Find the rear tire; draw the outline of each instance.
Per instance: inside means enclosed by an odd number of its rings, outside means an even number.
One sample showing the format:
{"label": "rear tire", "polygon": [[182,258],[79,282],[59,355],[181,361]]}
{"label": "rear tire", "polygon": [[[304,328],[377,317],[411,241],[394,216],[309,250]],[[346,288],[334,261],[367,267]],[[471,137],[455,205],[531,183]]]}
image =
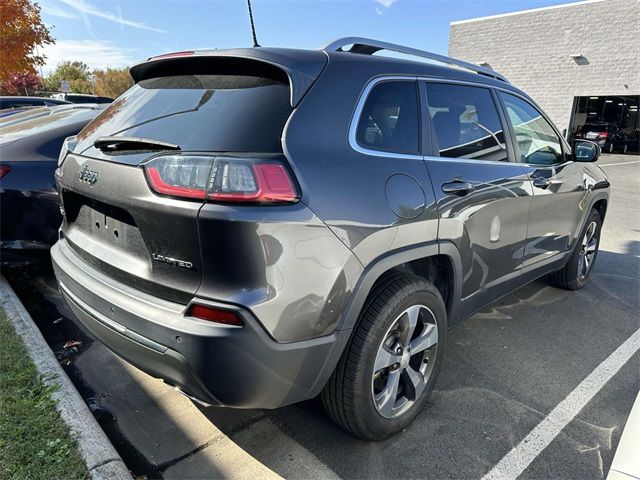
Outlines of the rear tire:
{"label": "rear tire", "polygon": [[421,410],[434,386],[441,368],[446,336],[446,309],[440,293],[432,284],[417,276],[401,273],[396,273],[388,276],[373,289],[365,303],[353,335],[335,370],[320,396],[326,410],[336,423],[349,432],[365,440],[381,440],[399,432],[409,425]]}
{"label": "rear tire", "polygon": [[575,246],[572,254],[564,268],[552,274],[551,278],[553,283],[560,288],[571,290],[576,290],[582,288],[587,282],[596,260],[599,247],[602,220],[598,211],[594,209],[590,214],[578,240]]}

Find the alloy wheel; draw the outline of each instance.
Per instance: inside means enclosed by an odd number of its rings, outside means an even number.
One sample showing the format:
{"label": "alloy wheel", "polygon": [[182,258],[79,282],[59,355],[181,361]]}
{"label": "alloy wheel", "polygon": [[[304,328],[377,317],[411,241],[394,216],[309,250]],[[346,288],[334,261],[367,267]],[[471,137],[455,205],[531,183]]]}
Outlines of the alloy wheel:
{"label": "alloy wheel", "polygon": [[586,278],[590,270],[596,255],[598,242],[597,231],[597,223],[594,221],[588,225],[581,243],[581,247],[578,260],[578,274],[580,279]]}
{"label": "alloy wheel", "polygon": [[425,390],[433,368],[438,342],[438,330],[436,320],[431,310],[423,305],[415,305],[406,309],[397,317],[388,330],[377,352],[372,377],[372,389],[374,404],[379,414],[386,418],[395,418],[406,412],[418,401]]}

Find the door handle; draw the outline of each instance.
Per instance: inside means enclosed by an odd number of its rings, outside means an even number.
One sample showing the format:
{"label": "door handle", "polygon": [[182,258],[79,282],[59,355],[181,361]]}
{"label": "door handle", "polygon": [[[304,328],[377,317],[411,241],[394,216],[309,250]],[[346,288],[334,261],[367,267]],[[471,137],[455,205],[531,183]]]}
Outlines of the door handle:
{"label": "door handle", "polygon": [[448,194],[461,195],[465,195],[473,190],[474,186],[469,182],[462,180],[455,180],[443,184],[441,188],[444,193]]}

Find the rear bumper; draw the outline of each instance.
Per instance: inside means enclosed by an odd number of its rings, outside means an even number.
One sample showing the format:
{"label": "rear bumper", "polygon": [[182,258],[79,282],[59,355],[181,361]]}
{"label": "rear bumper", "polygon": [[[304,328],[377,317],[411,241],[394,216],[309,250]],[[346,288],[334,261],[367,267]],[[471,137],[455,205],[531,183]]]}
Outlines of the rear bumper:
{"label": "rear bumper", "polygon": [[[61,239],[51,250],[52,261],[60,290],[79,321],[92,335],[121,357],[142,370],[179,388],[185,393],[207,404],[243,408],[274,408],[311,398],[318,394],[330,376],[350,335],[350,330],[337,331],[330,335],[308,340],[283,344],[273,340],[249,311],[241,307],[225,304],[225,308],[233,308],[243,319],[245,324],[242,328],[219,325],[184,317],[187,306],[157,298],[114,281],[84,263]],[[209,305],[217,302],[205,300]]]}

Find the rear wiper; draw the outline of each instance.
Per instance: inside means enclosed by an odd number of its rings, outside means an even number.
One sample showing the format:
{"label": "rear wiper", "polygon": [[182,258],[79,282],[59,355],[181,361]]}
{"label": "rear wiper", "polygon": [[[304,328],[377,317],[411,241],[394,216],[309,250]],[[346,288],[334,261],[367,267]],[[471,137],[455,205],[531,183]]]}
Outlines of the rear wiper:
{"label": "rear wiper", "polygon": [[147,150],[180,150],[180,146],[173,144],[152,139],[134,137],[112,136],[104,136],[96,139],[92,145],[104,152],[124,151]]}

